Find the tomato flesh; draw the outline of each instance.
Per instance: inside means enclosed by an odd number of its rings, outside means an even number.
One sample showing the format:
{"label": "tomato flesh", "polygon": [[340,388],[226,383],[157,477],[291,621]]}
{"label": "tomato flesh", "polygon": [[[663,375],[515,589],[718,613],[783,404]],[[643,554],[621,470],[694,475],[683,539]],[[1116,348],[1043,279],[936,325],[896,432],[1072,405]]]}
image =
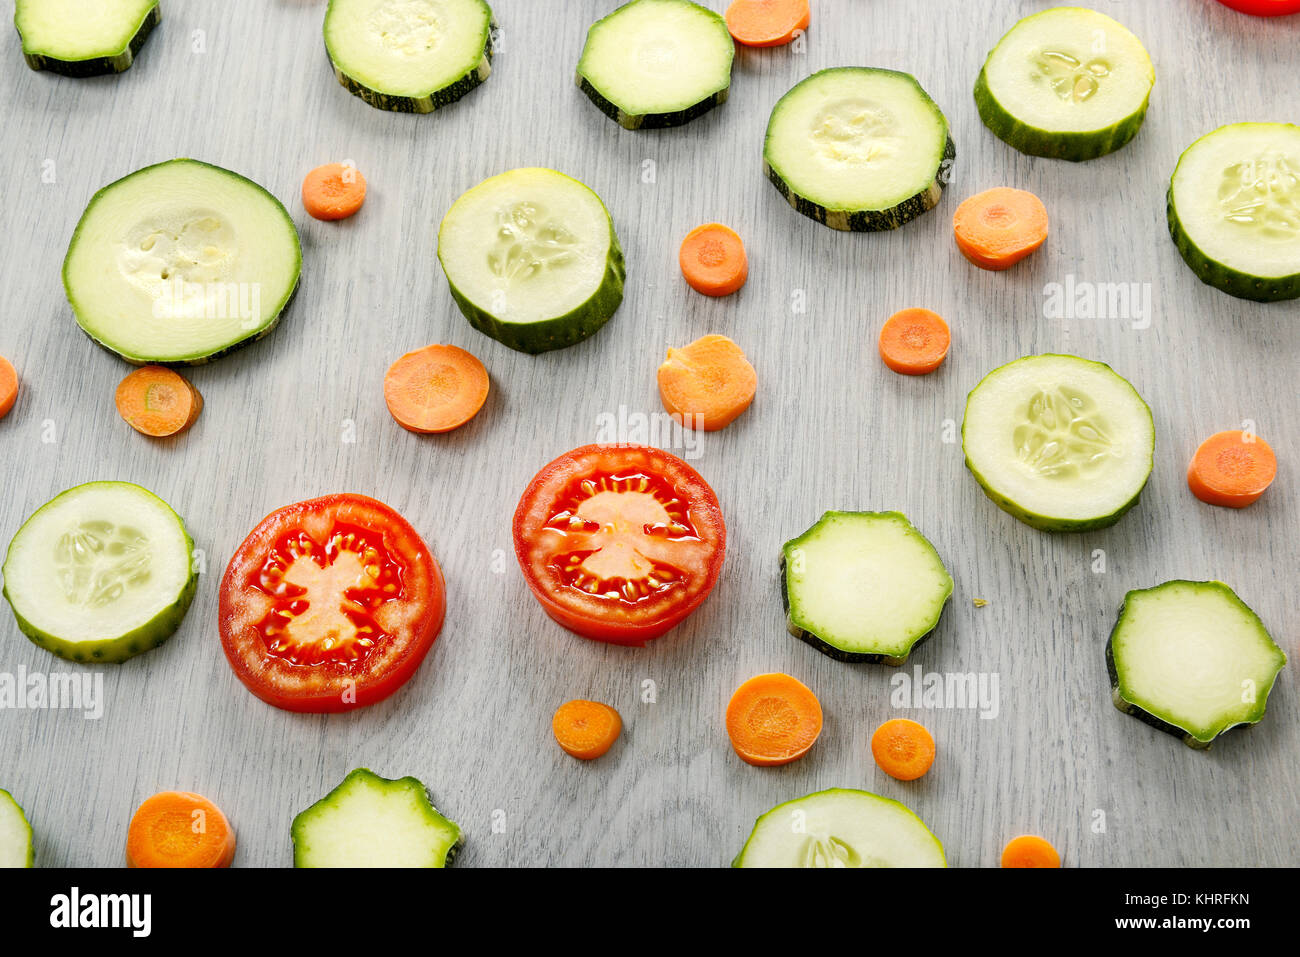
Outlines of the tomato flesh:
{"label": "tomato flesh", "polygon": [[1252,15],[1266,17],[1287,15],[1300,12],[1300,0],[1218,0],[1224,5],[1238,11]]}

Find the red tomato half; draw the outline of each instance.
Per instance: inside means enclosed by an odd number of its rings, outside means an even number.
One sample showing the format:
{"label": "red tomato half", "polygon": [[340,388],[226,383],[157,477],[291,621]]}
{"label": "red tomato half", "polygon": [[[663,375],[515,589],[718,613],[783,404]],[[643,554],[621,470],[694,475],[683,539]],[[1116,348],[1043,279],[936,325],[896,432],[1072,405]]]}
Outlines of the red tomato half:
{"label": "red tomato half", "polygon": [[393,509],[374,499],[354,494],[337,494],[297,503],[271,513],[251,532],[228,564],[220,589],[219,626],[223,648],[234,672],[253,694],[276,707],[298,712],[339,712],[372,704],[385,698],[412,677],[440,631],[445,613],[445,589],[441,570],[415,529]]}
{"label": "red tomato half", "polygon": [[1285,15],[1300,12],[1300,0],[1218,0],[1222,4],[1231,8],[1251,15],[1268,17]]}
{"label": "red tomato half", "polygon": [[527,486],[514,515],[513,535],[516,554],[527,583],[547,613],[560,624],[584,637],[618,644],[640,645],[663,634],[686,618],[710,593],[719,575],[725,552],[726,529],[716,495],[702,477],[682,460],[666,452],[645,446],[589,445],[570,451],[544,467]]}

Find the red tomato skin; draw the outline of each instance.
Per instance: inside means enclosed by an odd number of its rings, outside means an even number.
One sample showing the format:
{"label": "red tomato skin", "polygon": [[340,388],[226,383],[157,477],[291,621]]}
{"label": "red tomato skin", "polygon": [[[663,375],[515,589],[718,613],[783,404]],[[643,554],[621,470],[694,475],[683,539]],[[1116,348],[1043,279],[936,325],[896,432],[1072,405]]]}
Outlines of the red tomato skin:
{"label": "red tomato skin", "polygon": [[1293,14],[1300,12],[1300,0],[1218,0],[1221,4],[1240,12],[1259,17],[1272,17]]}
{"label": "red tomato skin", "polygon": [[[392,508],[374,498],[354,493],[339,493],[299,502],[273,511],[257,525],[235,552],[224,573],[219,592],[218,622],[223,649],[234,673],[253,695],[276,708],[299,713],[341,713],[374,704],[392,695],[414,675],[441,631],[445,616],[445,581],[440,567],[414,527]],[[376,680],[365,676],[357,680],[349,701],[334,688],[318,693],[285,694],[267,674],[289,666],[263,655],[262,668],[250,666],[244,651],[250,641],[264,647],[262,636],[241,626],[241,590],[251,571],[260,566],[269,543],[301,516],[347,506],[376,512],[390,524],[397,540],[404,543],[409,552],[402,556],[414,578],[428,581],[428,609],[412,630],[412,638],[390,668]],[[320,665],[314,666],[338,674],[341,669]]]}

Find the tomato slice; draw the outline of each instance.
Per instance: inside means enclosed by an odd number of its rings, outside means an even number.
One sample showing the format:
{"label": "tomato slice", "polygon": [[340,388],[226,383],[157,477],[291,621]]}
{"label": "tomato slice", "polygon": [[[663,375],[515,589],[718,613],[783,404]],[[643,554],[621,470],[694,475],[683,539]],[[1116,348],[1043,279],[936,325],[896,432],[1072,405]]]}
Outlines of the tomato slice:
{"label": "tomato slice", "polygon": [[248,536],[229,562],[220,587],[219,626],[223,648],[234,672],[253,694],[276,707],[298,712],[339,712],[372,704],[392,694],[414,674],[441,629],[445,611],[445,589],[441,570],[418,533],[402,516],[382,502],[357,494],[337,494],[297,503],[272,512]]}
{"label": "tomato slice", "polygon": [[1257,16],[1267,17],[1287,15],[1300,12],[1300,0],[1218,0],[1224,5],[1238,11]]}
{"label": "tomato slice", "polygon": [[678,457],[655,448],[631,445],[588,445],[569,452],[544,467],[527,486],[514,515],[513,532],[515,551],[528,585],[546,612],[558,623],[584,637],[619,644],[640,645],[659,636],[681,622],[705,600],[718,578],[725,552],[726,529],[715,493],[698,473]]}

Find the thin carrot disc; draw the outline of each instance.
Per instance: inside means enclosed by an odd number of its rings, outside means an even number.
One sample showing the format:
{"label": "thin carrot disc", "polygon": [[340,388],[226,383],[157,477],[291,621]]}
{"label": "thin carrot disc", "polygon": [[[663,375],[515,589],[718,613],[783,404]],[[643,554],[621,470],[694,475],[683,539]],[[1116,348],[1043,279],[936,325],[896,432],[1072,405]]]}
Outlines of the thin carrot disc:
{"label": "thin carrot disc", "polygon": [[392,364],[384,378],[385,401],[394,419],[406,429],[419,433],[442,433],[458,428],[476,415],[486,400],[489,390],[489,377],[484,365],[471,353],[453,345],[432,345],[405,354]]}
{"label": "thin carrot disc", "polygon": [[749,764],[757,766],[773,766],[787,764],[801,757],[810,750],[822,731],[823,713],[817,697],[808,687],[786,673],[760,674],[743,683],[734,693],[727,707],[725,720],[727,731],[737,755]]}
{"label": "thin carrot disc", "polygon": [[171,369],[159,366],[146,366],[129,373],[119,384],[115,393],[115,405],[122,418],[137,431],[152,437],[165,437],[175,435],[188,429],[197,418],[202,408],[202,398],[197,389],[183,377]]}
{"label": "thin carrot disc", "polygon": [[900,374],[919,375],[934,371],[941,365],[947,354],[951,339],[949,327],[940,316],[929,310],[918,308],[909,308],[894,314],[882,327],[879,338],[879,351],[884,362],[892,370]]}
{"label": "thin carrot disc", "polygon": [[876,730],[871,739],[871,750],[878,766],[889,775],[899,780],[908,781],[921,777],[931,768],[935,755],[935,743],[931,734],[922,724],[906,719],[892,719],[885,722]]}
{"label": "thin carrot disc", "polygon": [[657,378],[662,402],[672,418],[687,427],[710,432],[725,427],[747,409],[754,399],[757,381],[755,370],[737,344],[725,336],[707,335],[681,348],[668,349],[666,361],[658,368]]}
{"label": "thin carrot disc", "polygon": [[234,856],[236,843],[234,832],[225,816],[211,801],[196,793],[169,791],[150,796],[138,809],[129,824],[126,848],[127,866],[134,868],[223,868],[229,866]]}
{"label": "thin carrot disc", "polygon": [[730,33],[737,42],[751,47],[769,47],[789,44],[799,31],[806,30],[810,22],[810,5],[808,0],[735,0],[726,10],[725,19]]}
{"label": "thin carrot disc", "polygon": [[19,382],[17,374],[11,363],[4,357],[0,355],[0,419],[4,418],[13,407],[19,390]]}
{"label": "thin carrot disc", "polygon": [[1277,459],[1271,447],[1260,437],[1240,431],[1229,430],[1217,433],[1204,441],[1196,451],[1189,466],[1187,476],[1189,487],[1197,498],[1209,504],[1237,508],[1245,507],[1259,499],[1275,478],[1277,471]]}
{"label": "thin carrot disc", "polygon": [[1059,868],[1061,864],[1059,854],[1051,844],[1041,837],[1034,835],[1022,835],[1012,839],[1005,847],[1001,859],[1001,868]]}
{"label": "thin carrot disc", "polygon": [[330,163],[311,170],[304,179],[302,187],[302,199],[304,207],[311,217],[321,220],[337,220],[350,217],[360,210],[366,198],[366,180],[359,170],[350,164]]}
{"label": "thin carrot disc", "polygon": [[1031,192],[1007,187],[997,187],[969,197],[959,205],[954,215],[953,225],[956,244],[966,258],[979,267],[990,270],[1004,270],[1028,256],[1044,243],[1048,235],[1048,214],[1041,200]]}
{"label": "thin carrot disc", "polygon": [[621,717],[615,709],[603,703],[588,700],[576,699],[561,705],[553,716],[552,729],[557,742],[564,751],[575,758],[590,760],[601,756],[609,750],[617,739],[622,729]]}
{"label": "thin carrot disc", "polygon": [[679,265],[688,285],[702,294],[717,297],[733,294],[745,283],[748,273],[748,264],[743,241],[732,229],[719,223],[710,223],[695,228],[684,238],[679,251]]}

